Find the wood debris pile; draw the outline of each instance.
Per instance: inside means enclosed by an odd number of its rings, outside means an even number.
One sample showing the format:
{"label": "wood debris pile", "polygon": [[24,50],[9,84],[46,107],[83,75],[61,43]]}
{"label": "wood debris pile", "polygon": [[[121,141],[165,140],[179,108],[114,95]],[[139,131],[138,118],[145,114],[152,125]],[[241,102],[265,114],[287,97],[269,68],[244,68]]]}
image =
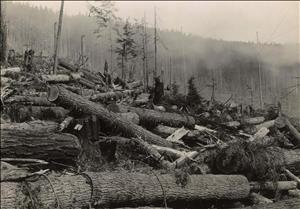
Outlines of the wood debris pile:
{"label": "wood debris pile", "polygon": [[197,110],[163,98],[160,104],[153,104],[154,93],[145,93],[142,82],[138,81],[127,83],[118,78],[113,78],[108,74],[96,73],[86,69],[76,67],[64,60],[59,60],[58,74],[50,74],[42,66],[29,71],[22,67],[12,67],[1,70],[1,208],[116,208],[125,207],[204,208],[300,208],[300,142],[299,123],[281,113],[279,106],[269,111],[256,111],[249,107],[244,110],[239,106],[215,102],[209,105],[205,103]]}

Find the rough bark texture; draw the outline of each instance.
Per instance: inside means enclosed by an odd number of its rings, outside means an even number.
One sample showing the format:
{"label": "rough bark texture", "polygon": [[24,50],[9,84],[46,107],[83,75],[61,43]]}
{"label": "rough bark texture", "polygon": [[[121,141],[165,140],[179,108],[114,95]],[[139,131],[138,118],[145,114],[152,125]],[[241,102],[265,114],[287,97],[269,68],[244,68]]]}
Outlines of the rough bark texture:
{"label": "rough bark texture", "polygon": [[132,90],[123,90],[125,91],[120,91],[108,92],[95,94],[89,99],[92,101],[102,101],[113,100],[117,100],[127,96],[133,96],[138,93],[138,91]]}
{"label": "rough bark texture", "polygon": [[[36,208],[42,209],[55,208],[80,208],[88,206],[89,201],[91,198],[91,189],[90,185],[85,177],[80,175],[52,175],[47,178],[43,176],[40,176],[37,181],[31,181],[27,180],[27,186],[23,183],[7,182],[1,182],[1,209],[7,209]],[[28,192],[28,190],[31,194],[31,199]],[[32,198],[34,201],[30,202]]]}
{"label": "rough bark texture", "polygon": [[36,121],[32,121],[21,123],[7,123],[1,124],[1,129],[15,130],[20,131],[25,130],[36,130],[42,132],[54,132],[58,130],[59,126],[59,124],[55,122],[51,121],[47,121],[35,120]]}
{"label": "rough bark texture", "polygon": [[292,172],[297,175],[300,174],[300,149],[291,150],[287,150],[283,149],[284,160],[285,162],[286,168],[290,170]]}
{"label": "rough bark texture", "polygon": [[185,186],[176,183],[176,178],[172,175],[149,175],[138,173],[116,172],[108,173],[104,172],[102,173],[86,173],[83,175],[66,175],[50,174],[47,179],[44,175],[35,180],[31,179],[27,179],[27,184],[20,182],[1,182],[1,208],[5,209],[18,208],[37,208],[41,209],[52,208],[81,208],[87,206],[90,202],[97,207],[120,207],[132,205],[139,206],[161,204],[165,197],[168,203],[180,201],[187,202],[194,200],[201,200],[238,199],[248,197],[250,190],[249,184],[245,176],[233,175],[229,176],[221,175],[191,175],[188,182]]}
{"label": "rough bark texture", "polygon": [[149,109],[132,107],[121,105],[111,105],[110,107],[112,111],[119,112],[134,112],[138,114],[140,118],[142,124],[146,126],[152,125],[156,125],[160,124],[175,127],[181,127],[183,126],[188,127],[192,127],[192,129],[195,125],[195,121],[193,117],[191,116],[181,114],[165,112],[157,111]]}
{"label": "rough bark texture", "polygon": [[159,202],[160,203],[166,198],[167,202],[200,200],[219,199],[235,199],[244,198],[249,195],[250,189],[247,179],[244,176],[236,175],[227,176],[223,175],[190,175],[188,182],[185,186],[176,183],[175,177],[171,175],[149,175],[137,173],[86,173],[92,179],[93,185],[93,201],[99,206],[117,206],[121,207],[133,204],[141,206]]}
{"label": "rough bark texture", "polygon": [[5,111],[4,112],[9,115],[12,121],[17,122],[22,122],[34,119],[47,120],[57,120],[59,121],[64,119],[69,112],[69,111],[61,107],[57,107],[53,106],[49,107],[50,106],[27,106],[16,104],[17,105],[12,105],[5,107]]}
{"label": "rough bark texture", "polygon": [[53,86],[49,89],[48,96],[48,100],[55,103],[67,108],[73,108],[74,110],[81,111],[87,114],[95,115],[101,120],[105,123],[112,128],[118,128],[122,132],[124,136],[135,137],[140,137],[149,143],[163,146],[172,147],[172,143],[169,142],[160,137],[141,127],[129,121],[125,120],[118,116],[114,113],[109,111],[101,105],[90,101],[86,99],[67,90],[60,86]]}
{"label": "rough bark texture", "polygon": [[47,97],[40,97],[26,96],[16,95],[11,97],[4,102],[7,104],[20,103],[29,105],[42,106],[54,106],[56,105],[48,101]]}
{"label": "rough bark texture", "polygon": [[77,137],[70,134],[62,133],[57,133],[42,131],[34,128],[30,129],[19,130],[12,127],[1,127],[1,157],[18,158],[31,158],[42,159],[48,161],[52,160],[55,161],[74,162],[80,152],[80,145]]}
{"label": "rough bark texture", "polygon": [[293,199],[283,200],[275,203],[261,204],[247,207],[239,208],[242,209],[299,209],[300,205],[300,198],[291,198]]}

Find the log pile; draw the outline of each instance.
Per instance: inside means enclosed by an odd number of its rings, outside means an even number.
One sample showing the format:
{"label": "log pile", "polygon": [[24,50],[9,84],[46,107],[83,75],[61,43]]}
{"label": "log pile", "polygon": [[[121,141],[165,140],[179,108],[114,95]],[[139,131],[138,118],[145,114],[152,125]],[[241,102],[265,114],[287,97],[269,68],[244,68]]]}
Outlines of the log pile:
{"label": "log pile", "polygon": [[153,104],[153,95],[143,89],[141,81],[126,82],[116,78],[108,82],[106,75],[82,68],[60,59],[58,73],[54,75],[42,69],[36,72],[27,72],[21,67],[1,69],[1,115],[1,208],[7,209],[14,208],[124,208],[128,207],[147,208],[199,208],[199,204],[205,208],[299,208],[300,170],[299,127],[288,117],[278,111],[273,118],[265,112],[244,113],[216,102],[196,114],[193,110],[172,104],[166,99],[159,104]]}

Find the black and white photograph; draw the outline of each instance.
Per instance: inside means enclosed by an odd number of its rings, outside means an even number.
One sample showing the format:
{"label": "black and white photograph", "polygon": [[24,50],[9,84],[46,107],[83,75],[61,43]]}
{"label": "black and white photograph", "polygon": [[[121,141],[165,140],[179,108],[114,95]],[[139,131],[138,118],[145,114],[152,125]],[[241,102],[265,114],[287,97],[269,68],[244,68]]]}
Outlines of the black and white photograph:
{"label": "black and white photograph", "polygon": [[0,190],[0,209],[300,209],[300,1],[82,1],[55,0],[51,1],[23,1],[1,0],[0,6],[1,138],[0,149],[1,175]]}

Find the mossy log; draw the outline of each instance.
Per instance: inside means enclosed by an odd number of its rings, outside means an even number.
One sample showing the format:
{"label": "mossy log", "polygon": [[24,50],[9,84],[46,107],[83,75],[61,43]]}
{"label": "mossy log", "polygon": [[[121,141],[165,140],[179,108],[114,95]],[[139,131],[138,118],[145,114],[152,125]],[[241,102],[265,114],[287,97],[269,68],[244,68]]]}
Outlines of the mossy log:
{"label": "mossy log", "polygon": [[41,176],[35,181],[31,181],[27,178],[27,183],[1,182],[1,208],[6,209],[17,208],[33,208],[33,204],[38,208],[55,208],[58,204],[60,208],[81,208],[87,206],[91,202],[93,206],[100,207],[111,207],[140,206],[162,204],[165,197],[168,203],[177,202],[187,202],[195,200],[231,200],[244,198],[248,196],[250,192],[250,188],[249,183],[244,176],[234,175],[227,176],[223,175],[190,175],[188,181],[184,186],[177,182],[176,178],[172,175],[150,175],[138,173],[118,172],[111,172],[95,173],[89,172],[82,175],[64,175],[52,174],[47,177]]}
{"label": "mossy log", "polygon": [[111,110],[115,112],[134,112],[138,114],[140,118],[141,122],[142,125],[147,126],[154,126],[160,124],[168,126],[177,127],[181,127],[183,126],[193,128],[195,125],[195,119],[191,116],[182,114],[166,112],[159,111],[148,109],[143,108],[131,107],[123,105],[115,105],[115,104],[109,106],[110,110]]}
{"label": "mossy log", "polygon": [[48,98],[49,101],[62,106],[66,108],[71,108],[76,111],[82,112],[86,114],[95,115],[107,125],[113,128],[117,128],[121,131],[124,136],[133,137],[140,137],[144,140],[151,144],[154,144],[168,147],[172,147],[173,144],[145,129],[129,121],[125,120],[114,113],[109,111],[101,105],[88,100],[79,95],[73,93],[58,85],[49,87]]}
{"label": "mossy log", "polygon": [[58,161],[66,163],[69,162],[72,164],[75,162],[80,152],[80,145],[77,137],[70,134],[64,133],[56,133],[45,131],[46,128],[41,129],[40,126],[31,126],[24,129],[17,129],[13,126],[7,127],[1,127],[1,158],[31,158],[42,159],[48,161]]}

